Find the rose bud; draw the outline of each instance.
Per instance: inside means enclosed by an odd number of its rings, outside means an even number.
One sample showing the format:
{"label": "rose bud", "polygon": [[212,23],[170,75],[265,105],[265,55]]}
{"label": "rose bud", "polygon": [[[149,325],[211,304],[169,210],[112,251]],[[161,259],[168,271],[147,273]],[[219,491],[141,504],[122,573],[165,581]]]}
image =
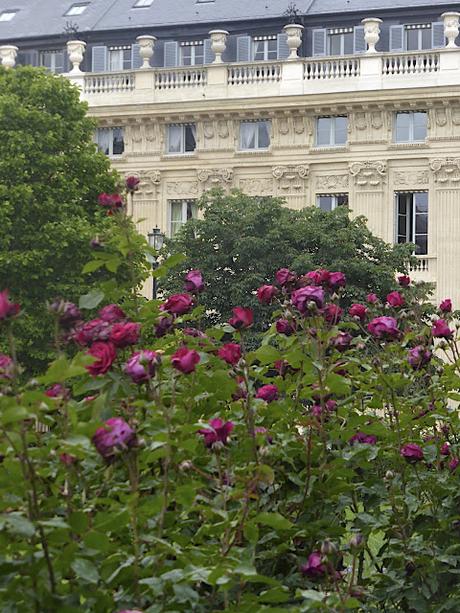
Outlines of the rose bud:
{"label": "rose bud", "polygon": [[100,236],[95,236],[95,237],[91,239],[89,244],[91,248],[95,250],[99,250],[103,248],[104,246],[102,242],[99,237]]}
{"label": "rose bud", "polygon": [[284,286],[295,281],[296,277],[296,275],[287,269],[285,268],[281,268],[283,269],[278,270],[275,275],[276,281],[279,285]]}
{"label": "rose bud", "polygon": [[155,325],[155,337],[160,338],[167,334],[173,329],[174,325],[174,319],[167,317],[161,317]]}
{"label": "rose bud", "polygon": [[352,340],[352,336],[345,332],[339,332],[339,334],[331,339],[331,345],[337,349],[340,352],[346,351],[350,346]]}
{"label": "rose bud", "polygon": [[201,293],[204,289],[204,283],[201,271],[197,270],[190,270],[185,277],[185,291],[193,293]]}
{"label": "rose bud", "polygon": [[276,330],[279,334],[284,334],[282,335],[290,336],[295,333],[295,324],[288,321],[289,320],[283,319],[278,319],[275,324]]}
{"label": "rose bud", "polygon": [[74,456],[70,454],[67,453],[63,453],[59,455],[59,459],[61,463],[67,466],[71,466],[77,462],[77,458]]}
{"label": "rose bud", "polygon": [[242,350],[240,345],[236,343],[225,343],[218,351],[218,356],[223,360],[229,364],[233,366],[237,364],[240,360],[242,356]]}
{"label": "rose bud", "polygon": [[397,338],[400,334],[398,327],[397,321],[392,317],[383,316],[375,318],[368,324],[367,328],[370,334],[376,338],[381,339],[393,339]]}
{"label": "rose bud", "polygon": [[257,392],[255,397],[263,400],[268,403],[270,403],[278,398],[278,389],[276,385],[269,384],[260,387]]}
{"label": "rose bud", "polygon": [[249,308],[239,307],[232,308],[233,316],[229,321],[229,324],[238,330],[247,328],[251,326],[253,322],[253,310]]}
{"label": "rose bud", "polygon": [[163,305],[161,305],[160,309],[168,312],[175,315],[183,315],[190,312],[192,310],[194,301],[193,297],[187,293],[180,294],[176,294],[169,297]]}
{"label": "rose bud", "polygon": [[411,281],[410,277],[406,275],[402,275],[398,277],[398,282],[401,287],[406,287],[410,285]]}
{"label": "rose bud", "polygon": [[440,454],[445,456],[449,456],[451,452],[450,449],[450,444],[447,442],[446,442],[441,446],[440,450]]}
{"label": "rose bud", "polygon": [[107,419],[103,427],[97,429],[92,439],[92,441],[100,455],[107,460],[112,459],[116,452],[126,450],[137,445],[137,439],[135,431],[128,425],[124,419],[117,417]]}
{"label": "rose bud", "polygon": [[365,541],[363,535],[359,533],[355,534],[354,534],[350,540],[349,545],[351,550],[359,550],[363,548],[365,544]]}
{"label": "rose bud", "polygon": [[442,319],[437,319],[433,324],[432,329],[432,333],[433,337],[438,338],[443,338],[448,339],[452,338],[454,331],[450,330],[448,325],[446,321]]}
{"label": "rose bud", "polygon": [[182,347],[173,354],[171,358],[171,363],[172,367],[184,374],[189,374],[195,371],[196,365],[200,362],[200,358],[199,354],[195,350],[191,350],[186,347]]}
{"label": "rose bud", "polygon": [[234,428],[234,424],[230,421],[224,423],[222,419],[218,418],[215,418],[208,421],[208,427],[198,430],[198,433],[203,436],[205,446],[209,448],[213,446],[216,443],[227,444],[230,435]]}
{"label": "rose bud", "polygon": [[444,313],[450,313],[452,310],[452,303],[451,299],[445,299],[440,303],[439,307],[440,311]]}
{"label": "rose bud", "polygon": [[263,285],[257,289],[257,296],[260,303],[266,305],[271,304],[274,297],[278,293],[278,289],[272,285]]}
{"label": "rose bud", "polygon": [[143,350],[133,354],[125,364],[122,371],[131,378],[134,383],[139,384],[147,382],[154,376],[157,368],[161,361],[160,355],[157,352],[149,350]]}
{"label": "rose bud", "polygon": [[404,297],[398,292],[397,291],[393,291],[387,295],[386,300],[389,305],[395,308],[401,307],[404,305],[405,301]]}
{"label": "rose bud", "polygon": [[125,180],[126,189],[131,193],[133,193],[139,189],[140,180],[141,179],[135,176],[127,176]]}
{"label": "rose bud", "polygon": [[361,320],[362,321],[364,321],[367,315],[368,311],[367,307],[365,305],[357,303],[353,303],[350,307],[348,312],[351,317],[357,318]]}
{"label": "rose bud", "polygon": [[367,295],[366,299],[369,304],[375,304],[378,302],[378,298],[376,294],[372,293],[371,293]]}
{"label": "rose bud", "polygon": [[377,441],[377,437],[374,435],[368,435],[362,432],[357,432],[356,434],[352,436],[349,440],[349,444],[353,445],[356,443],[362,444],[375,445]]}
{"label": "rose bud", "polygon": [[15,316],[19,313],[20,309],[20,305],[16,303],[9,302],[9,290],[5,290],[0,293],[0,320],[11,318]]}
{"label": "rose bud", "polygon": [[419,461],[423,460],[424,456],[423,450],[418,444],[412,443],[407,443],[400,449],[400,454],[407,462],[411,463],[415,463]]}
{"label": "rose bud", "polygon": [[70,396],[70,391],[69,389],[64,387],[63,385],[58,383],[54,385],[46,390],[45,391],[45,395],[50,398],[69,398]]}
{"label": "rose bud", "polygon": [[15,367],[14,362],[11,357],[5,354],[0,354],[0,380],[8,380],[13,378],[15,374]]}
{"label": "rose bud", "polygon": [[317,551],[310,554],[308,558],[307,563],[303,564],[300,568],[301,574],[308,577],[311,579],[318,579],[323,577],[327,574],[327,570],[326,566],[322,561],[322,556],[321,552]]}
{"label": "rose bud", "polygon": [[115,346],[110,342],[106,342],[98,341],[93,344],[88,351],[87,354],[97,358],[93,364],[86,366],[86,368],[91,375],[95,376],[106,373],[111,367],[116,358],[117,354]]}
{"label": "rose bud", "polygon": [[329,324],[334,325],[341,319],[343,312],[342,308],[335,304],[332,303],[325,306],[323,310],[323,314],[324,318]]}
{"label": "rose bud", "polygon": [[450,472],[455,472],[455,471],[460,463],[460,460],[456,457],[454,457],[449,463],[448,467],[449,467]]}

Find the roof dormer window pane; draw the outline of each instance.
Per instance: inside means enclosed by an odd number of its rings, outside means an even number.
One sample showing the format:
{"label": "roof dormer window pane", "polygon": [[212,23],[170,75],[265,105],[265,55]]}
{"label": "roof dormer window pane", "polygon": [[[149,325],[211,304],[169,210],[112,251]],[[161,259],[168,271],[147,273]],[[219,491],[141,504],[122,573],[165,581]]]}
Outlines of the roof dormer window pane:
{"label": "roof dormer window pane", "polygon": [[88,3],[78,3],[80,4],[75,4],[71,6],[65,14],[65,16],[78,16],[82,14],[86,9],[88,5]]}
{"label": "roof dormer window pane", "polygon": [[137,0],[135,4],[134,3],[134,8],[150,7],[152,5],[153,1],[154,0]]}
{"label": "roof dormer window pane", "polygon": [[18,11],[14,10],[8,10],[0,13],[0,22],[2,22],[11,21],[14,17]]}

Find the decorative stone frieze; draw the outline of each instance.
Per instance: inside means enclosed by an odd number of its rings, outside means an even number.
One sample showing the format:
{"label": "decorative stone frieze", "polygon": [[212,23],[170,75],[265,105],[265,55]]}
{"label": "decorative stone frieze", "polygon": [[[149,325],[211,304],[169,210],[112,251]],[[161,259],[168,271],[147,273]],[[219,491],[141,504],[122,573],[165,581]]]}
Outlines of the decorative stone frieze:
{"label": "decorative stone frieze", "polygon": [[316,177],[316,186],[317,190],[334,191],[343,190],[348,189],[349,183],[349,174],[329,174],[327,175],[320,175]]}
{"label": "decorative stone frieze", "polygon": [[157,194],[158,188],[161,182],[161,175],[160,171],[156,170],[143,170],[138,173],[127,173],[126,177],[127,176],[132,175],[136,176],[140,178],[140,182],[139,187],[137,194],[139,198],[148,199],[155,198]]}
{"label": "decorative stone frieze", "polygon": [[435,182],[439,185],[448,185],[460,187],[460,158],[438,158],[430,161],[430,167],[433,172]]}
{"label": "decorative stone frieze", "polygon": [[305,184],[309,174],[309,167],[306,165],[292,165],[288,166],[277,166],[272,168],[272,175],[277,181],[278,190],[282,193],[293,193],[301,191],[305,188]]}
{"label": "decorative stone frieze", "polygon": [[170,198],[191,198],[195,197],[199,195],[198,182],[191,180],[182,180],[180,181],[175,181],[167,182],[166,187],[166,195]]}
{"label": "decorative stone frieze", "polygon": [[216,187],[220,187],[225,189],[229,188],[233,180],[233,170],[228,168],[214,168],[212,169],[201,169],[197,171],[197,177],[204,190],[208,190]]}
{"label": "decorative stone frieze", "polygon": [[377,188],[384,184],[386,180],[387,168],[386,162],[380,161],[373,162],[371,161],[364,161],[362,162],[355,162],[349,165],[349,171],[352,177],[354,177],[355,183],[356,186],[362,188]]}
{"label": "decorative stone frieze", "polygon": [[410,170],[408,171],[395,171],[393,175],[393,182],[395,186],[400,187],[415,187],[427,185],[429,182],[429,174],[427,170],[422,170],[414,171]]}
{"label": "decorative stone frieze", "polygon": [[274,191],[273,186],[273,179],[268,177],[252,177],[248,178],[239,178],[239,189],[246,194],[253,196],[266,196],[273,195]]}

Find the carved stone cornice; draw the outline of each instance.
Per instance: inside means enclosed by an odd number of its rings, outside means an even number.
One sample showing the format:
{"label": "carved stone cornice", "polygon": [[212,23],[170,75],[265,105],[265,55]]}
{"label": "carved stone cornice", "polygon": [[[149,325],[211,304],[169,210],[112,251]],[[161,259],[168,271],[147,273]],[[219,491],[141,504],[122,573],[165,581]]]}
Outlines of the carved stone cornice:
{"label": "carved stone cornice", "polygon": [[354,162],[349,165],[349,171],[351,176],[354,177],[355,185],[362,188],[375,188],[379,187],[386,182],[387,168],[386,162],[382,161],[365,161],[361,162]]}
{"label": "carved stone cornice", "polygon": [[131,176],[135,176],[140,179],[137,193],[138,197],[147,199],[155,197],[157,193],[157,189],[161,182],[161,174],[159,170],[140,170],[142,171],[131,173],[125,173],[125,177]]}
{"label": "carved stone cornice", "polygon": [[197,171],[197,176],[198,180],[202,185],[204,189],[211,189],[214,187],[227,187],[233,182],[233,169],[227,168],[213,168],[211,169],[201,169]]}
{"label": "carved stone cornice", "polygon": [[304,164],[298,164],[300,165],[278,166],[272,167],[272,175],[277,181],[279,190],[284,192],[295,192],[304,189],[306,181],[309,175],[309,166]]}
{"label": "carved stone cornice", "polygon": [[437,158],[430,161],[430,168],[433,172],[435,182],[440,185],[449,184],[455,186],[460,186],[460,158]]}

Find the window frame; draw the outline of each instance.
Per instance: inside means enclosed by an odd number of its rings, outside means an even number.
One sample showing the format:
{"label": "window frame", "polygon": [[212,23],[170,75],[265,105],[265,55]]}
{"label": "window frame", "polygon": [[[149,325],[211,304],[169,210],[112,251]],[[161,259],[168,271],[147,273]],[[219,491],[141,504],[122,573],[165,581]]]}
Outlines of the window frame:
{"label": "window frame", "polygon": [[[180,228],[191,219],[196,219],[198,214],[198,207],[197,200],[192,198],[187,198],[183,199],[168,199],[168,229],[169,237],[173,238]],[[182,204],[181,217],[181,221],[173,221],[172,216],[173,204]],[[190,217],[188,214],[188,208],[190,205]],[[175,229],[173,230],[173,223]]]}
{"label": "window frame", "polygon": [[[239,151],[266,151],[270,150],[271,144],[271,133],[272,131],[271,120],[267,119],[260,119],[262,120],[250,121],[244,120],[240,121],[239,128]],[[257,125],[254,136],[254,147],[243,147],[243,133],[242,128],[246,125]],[[267,127],[268,137],[268,145],[265,147],[259,147],[260,135],[260,126],[265,123]]]}
{"label": "window frame", "polygon": [[[181,66],[200,66],[204,65],[205,55],[204,42],[200,43],[201,44],[180,45],[179,57]],[[184,50],[190,50],[191,51],[190,56],[190,64],[184,64]],[[197,47],[201,51],[200,56],[202,56],[202,62],[196,62],[197,56]]]}
{"label": "window frame", "polygon": [[[432,49],[432,26],[430,22],[425,24],[419,24],[415,27],[411,26],[411,24],[406,24],[404,27],[404,48],[405,50],[414,52],[419,51],[424,51]],[[409,49],[409,32],[417,32],[417,47],[414,49]],[[428,47],[423,47],[423,35],[424,31],[429,31]]]}
{"label": "window frame", "polygon": [[[65,71],[65,54],[64,50],[54,49],[49,49],[47,50],[41,50],[39,53],[39,65],[49,70],[53,74],[63,74]],[[58,55],[62,55],[62,71],[56,70],[56,58]],[[49,67],[43,62],[45,54],[49,56],[54,59],[50,62],[51,66]]]}
{"label": "window frame", "polygon": [[[327,32],[327,55],[332,56],[337,56],[352,55],[354,52],[353,45],[354,47],[354,34],[353,30],[348,32],[341,32],[333,33]],[[340,53],[332,53],[332,45],[333,37],[336,37],[340,39]],[[345,36],[350,36],[351,42],[351,49],[350,53],[345,53]]]}
{"label": "window frame", "polygon": [[[197,148],[196,125],[195,123],[176,123],[172,124],[167,124],[166,129],[167,134],[166,143],[166,154],[171,156],[178,155],[193,155]],[[180,151],[170,151],[170,129],[175,126],[176,128],[177,126],[181,127],[180,147]],[[187,136],[186,131],[188,127],[190,127],[192,136],[195,142],[195,145],[193,149],[189,150],[186,149],[187,143]]]}
{"label": "window frame", "polygon": [[[278,58],[278,42],[276,37],[268,37],[263,39],[253,38],[251,41],[251,55],[252,61],[276,61]],[[256,59],[256,47],[261,43],[263,43],[263,58]],[[274,49],[269,50],[269,43],[274,43]],[[269,57],[269,53],[274,53],[274,57]]]}
{"label": "window frame", "polygon": [[[90,3],[86,2],[87,3],[76,3],[72,4],[64,14],[64,16],[70,16],[74,17],[81,16],[86,10]],[[74,12],[72,11],[77,8],[82,8],[82,10],[78,12]]]}
{"label": "window frame", "polygon": [[[428,137],[428,115],[427,111],[419,110],[417,111],[395,111],[393,119],[393,143],[398,144],[425,143]],[[408,115],[410,119],[409,124],[409,136],[408,140],[398,140],[398,132],[397,119],[399,115]],[[415,140],[414,136],[415,124],[415,114],[421,114],[425,115],[425,137],[421,140]]]}
{"label": "window frame", "polygon": [[[125,149],[124,134],[124,130],[123,126],[111,126],[109,127],[100,127],[96,128],[96,135],[95,141],[98,147],[98,150],[105,154],[108,158],[120,158],[124,153]],[[104,130],[110,131],[110,136],[109,147],[108,152],[102,150],[99,144],[98,135]],[[115,130],[120,130],[121,134],[121,139],[123,150],[119,153],[114,153]]]}
{"label": "window frame", "polygon": [[[315,142],[315,148],[321,148],[346,147],[348,143],[348,129],[349,121],[347,115],[336,115],[334,116],[320,116],[316,117]],[[318,136],[319,136],[319,122],[323,119],[328,119],[332,121],[329,128],[329,144],[320,144]],[[346,140],[342,143],[337,143],[337,120],[341,118],[346,119]]]}
{"label": "window frame", "polygon": [[[414,251],[414,255],[421,256],[427,256],[429,252],[429,194],[428,190],[419,190],[414,192],[404,191],[397,191],[394,193],[395,209],[395,237],[394,239],[396,244],[403,244],[412,243],[416,245],[416,249]],[[417,196],[422,194],[426,197],[426,212],[417,212],[416,207],[425,203],[417,203]],[[417,217],[426,217],[426,232],[417,232]],[[426,251],[422,247],[421,251],[417,252],[417,246],[420,246],[417,241],[417,237],[425,237]],[[404,234],[400,232],[400,218],[405,218],[405,229]],[[400,207],[402,203],[400,200],[401,196],[406,198],[404,204],[406,208],[405,213],[400,212]],[[408,212],[408,205],[410,208]]]}
{"label": "window frame", "polygon": [[[320,209],[326,212],[331,212],[340,206],[344,206],[349,207],[349,192],[338,192],[336,193],[316,193],[316,206]],[[331,207],[330,211],[325,211],[327,210],[321,208],[320,202],[320,198],[327,198],[325,197],[331,198]],[[341,198],[346,198],[346,202],[337,202]]]}
{"label": "window frame", "polygon": [[[119,48],[115,47],[107,47],[107,68],[109,72],[121,72],[132,69],[132,48],[127,46]],[[117,53],[121,59],[122,68],[112,68],[112,60],[117,57]]]}

